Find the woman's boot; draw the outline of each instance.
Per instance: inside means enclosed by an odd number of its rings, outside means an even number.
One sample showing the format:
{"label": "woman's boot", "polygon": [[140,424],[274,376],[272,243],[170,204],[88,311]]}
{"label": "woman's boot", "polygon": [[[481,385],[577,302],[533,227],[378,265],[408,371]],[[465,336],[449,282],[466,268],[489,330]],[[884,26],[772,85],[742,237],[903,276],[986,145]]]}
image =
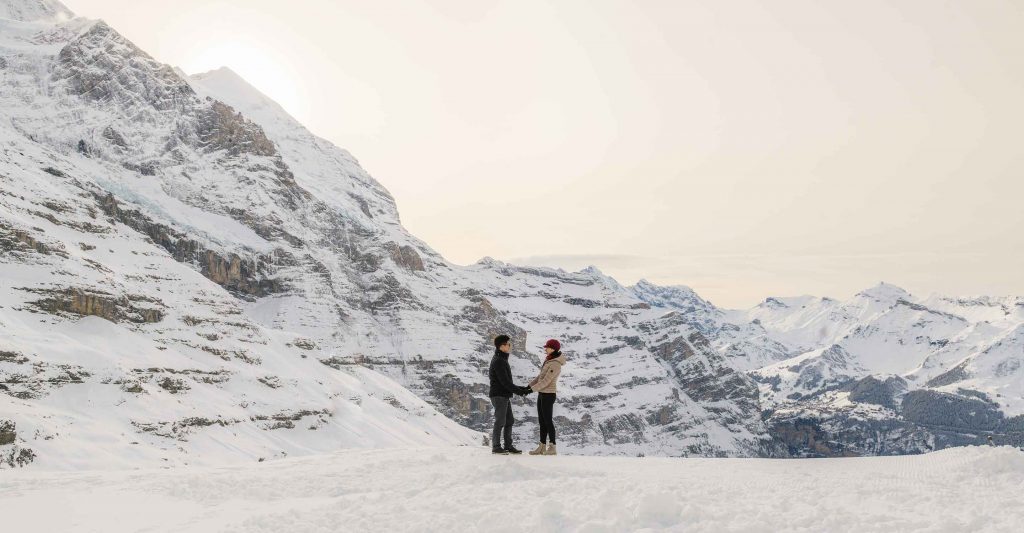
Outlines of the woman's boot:
{"label": "woman's boot", "polygon": [[544,443],[540,443],[536,449],[529,452],[527,452],[531,455],[544,455],[546,452],[546,444]]}

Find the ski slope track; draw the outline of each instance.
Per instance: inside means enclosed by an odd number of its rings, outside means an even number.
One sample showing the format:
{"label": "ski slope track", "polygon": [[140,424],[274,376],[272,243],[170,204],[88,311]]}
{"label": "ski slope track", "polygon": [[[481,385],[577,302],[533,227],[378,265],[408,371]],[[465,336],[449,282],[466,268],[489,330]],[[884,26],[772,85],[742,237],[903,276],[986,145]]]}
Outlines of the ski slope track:
{"label": "ski slope track", "polygon": [[[467,267],[450,263],[403,227],[393,198],[348,152],[310,133],[284,110],[227,68],[190,76],[155,60],[102,21],[76,17],[56,0],[0,1],[0,467],[57,470],[239,465],[351,449],[482,445],[492,417],[486,377],[493,335],[513,336],[512,373],[524,384],[540,367],[543,339],[562,339],[569,361],[561,380],[556,418],[560,447],[567,455],[785,457],[907,454],[988,441],[1020,446],[1024,432],[1024,297],[916,297],[893,285],[879,284],[846,301],[815,297],[771,298],[747,311],[720,309],[687,287],[624,286],[592,267],[578,272],[518,266],[487,258]],[[537,425],[531,401],[515,400],[518,442],[532,442]]]}

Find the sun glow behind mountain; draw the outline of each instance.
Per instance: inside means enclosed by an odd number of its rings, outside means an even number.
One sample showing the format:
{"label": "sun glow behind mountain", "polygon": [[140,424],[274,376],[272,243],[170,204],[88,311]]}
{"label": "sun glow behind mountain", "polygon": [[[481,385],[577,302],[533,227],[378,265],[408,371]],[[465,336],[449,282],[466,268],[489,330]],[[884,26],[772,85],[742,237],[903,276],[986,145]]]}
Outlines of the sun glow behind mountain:
{"label": "sun glow behind mountain", "polygon": [[227,66],[278,103],[294,116],[306,116],[308,109],[299,82],[287,64],[272,47],[248,40],[232,40],[209,43],[193,51],[192,56],[180,67],[189,74],[204,72]]}

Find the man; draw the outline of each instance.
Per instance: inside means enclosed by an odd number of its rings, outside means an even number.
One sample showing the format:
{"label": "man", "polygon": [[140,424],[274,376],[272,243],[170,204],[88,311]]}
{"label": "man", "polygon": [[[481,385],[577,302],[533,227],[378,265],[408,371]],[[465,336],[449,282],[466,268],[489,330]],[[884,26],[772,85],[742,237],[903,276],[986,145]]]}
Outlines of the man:
{"label": "man", "polygon": [[[492,433],[492,453],[503,455],[523,453],[514,447],[512,441],[512,429],[514,422],[511,401],[512,394],[527,395],[533,391],[528,387],[515,385],[512,380],[511,369],[508,360],[511,348],[510,337],[506,335],[499,335],[494,340],[495,352],[490,363],[489,371],[490,389],[489,394],[491,402],[494,408],[495,420]],[[504,447],[501,446],[500,436],[504,433]]]}

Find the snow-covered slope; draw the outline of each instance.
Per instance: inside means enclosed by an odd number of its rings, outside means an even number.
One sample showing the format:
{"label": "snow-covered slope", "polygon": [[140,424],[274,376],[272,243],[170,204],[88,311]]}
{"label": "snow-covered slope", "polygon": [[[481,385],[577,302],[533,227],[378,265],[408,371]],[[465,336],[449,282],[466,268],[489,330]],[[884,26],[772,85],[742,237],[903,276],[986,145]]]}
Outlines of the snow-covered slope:
{"label": "snow-covered slope", "polygon": [[[290,332],[267,328],[246,317],[238,299],[191,264],[179,261],[150,236],[107,216],[96,201],[96,184],[88,180],[90,167],[68,169],[68,175],[51,167],[55,155],[33,144],[2,136],[5,167],[18,173],[1,175],[3,220],[0,226],[0,291],[4,296],[0,311],[0,335],[1,418],[14,420],[17,439],[1,459],[13,465],[35,458],[41,466],[59,468],[231,462],[356,447],[420,443],[479,444],[480,436],[454,423],[394,381],[365,368],[328,369],[317,360],[324,353],[309,340]],[[232,266],[222,264],[213,251],[199,254],[209,259],[210,275],[230,274]]]}
{"label": "snow-covered slope", "polygon": [[[229,531],[261,532],[404,531],[665,531],[708,532],[733,531],[952,532],[956,531],[1017,532],[1024,517],[1019,491],[1024,470],[1024,452],[1008,447],[973,447],[946,450],[920,456],[788,461],[752,459],[561,457],[492,457],[484,450],[467,448],[360,450],[243,466],[84,473],[7,472],[0,479],[0,513],[5,525],[16,531],[190,532]],[[500,493],[500,505],[484,496]]]}
{"label": "snow-covered slope", "polygon": [[[658,287],[645,281],[626,288],[594,268],[572,273],[556,269],[518,267],[487,258],[469,266],[453,265],[403,228],[393,198],[349,153],[314,135],[228,68],[188,77],[154,60],[105,23],[68,16],[54,1],[8,0],[0,37],[0,393],[0,464],[69,467],[246,460],[325,451],[336,447],[481,442],[491,419],[486,374],[493,336],[506,332],[514,337],[513,372],[524,383],[538,370],[543,339],[560,338],[570,359],[562,378],[556,420],[566,453],[765,456],[836,452],[819,443],[865,413],[906,433],[885,447],[863,445],[867,429],[840,437],[843,453],[899,453],[982,439],[986,430],[1007,441],[1019,438],[1013,417],[1024,410],[1018,362],[1024,303],[1020,298],[918,299],[885,283],[844,302],[823,298],[770,298],[752,310],[720,310],[686,287]],[[954,403],[981,418],[956,418],[961,437],[935,440],[935,412],[950,413]],[[517,400],[518,438],[534,438],[534,410]],[[816,425],[810,441],[802,421],[809,417],[845,426]],[[108,443],[110,452],[75,454],[98,442]]]}
{"label": "snow-covered slope", "polygon": [[16,0],[0,0],[0,19],[5,19],[22,22],[39,22],[62,21],[72,18],[74,14],[58,0],[38,0],[34,1]]}

